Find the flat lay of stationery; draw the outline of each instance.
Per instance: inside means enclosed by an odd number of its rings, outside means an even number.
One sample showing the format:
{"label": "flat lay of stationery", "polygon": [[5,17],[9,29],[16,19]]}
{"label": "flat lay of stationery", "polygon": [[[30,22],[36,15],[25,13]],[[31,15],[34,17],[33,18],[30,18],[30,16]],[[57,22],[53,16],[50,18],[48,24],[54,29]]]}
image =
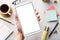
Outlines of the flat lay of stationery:
{"label": "flat lay of stationery", "polygon": [[[14,29],[12,28],[12,25],[15,25],[13,21],[15,21],[15,20],[13,20],[13,17],[12,16],[15,16],[13,15],[14,12],[17,13],[17,16],[18,16],[20,23],[21,23],[22,29],[25,37],[27,35],[30,34],[31,36],[28,37],[28,38],[25,39],[25,40],[60,40],[60,27],[59,26],[60,26],[59,22],[60,23],[59,21],[60,21],[59,17],[60,18],[60,15],[59,12],[60,12],[59,10],[60,10],[60,5],[59,5],[60,4],[60,0],[29,0],[31,3],[27,3],[26,5],[25,2],[22,2],[23,0],[14,0],[13,2],[11,2],[11,5],[13,5],[13,7],[9,6],[10,4],[8,4],[10,1],[8,3],[6,3],[7,1],[6,1],[0,5],[0,13],[1,15],[0,16],[2,16],[2,17],[0,17],[0,24],[1,24],[2,21],[4,25],[0,25],[0,27],[1,29],[0,29],[0,36],[1,37],[0,40],[13,40],[15,38],[11,36],[11,37],[9,37],[12,34],[14,37],[13,33],[15,30],[14,31],[12,30],[11,29]],[[38,34],[34,35],[34,37],[32,37],[32,36],[34,33],[40,32],[39,35]],[[36,9],[38,11],[37,14],[35,15],[35,12],[34,9]],[[39,13],[41,16],[38,17],[36,18],[36,15]],[[18,6],[15,9],[14,6],[16,6],[16,5],[21,4],[21,5]],[[41,22],[40,19],[38,20],[39,17],[41,17]],[[46,26],[47,23],[49,26]],[[40,22],[38,23],[38,21]],[[12,24],[11,26],[10,24]],[[24,3],[22,4],[22,3]],[[46,10],[44,11],[44,10]],[[43,15],[43,14],[45,14]],[[45,18],[45,17],[47,17]],[[10,28],[11,27],[11,29]],[[42,27],[40,28],[40,27]],[[5,30],[3,31],[3,30]],[[5,35],[3,36],[3,35]],[[27,1],[27,0],[26,0]],[[6,4],[5,3],[6,3]],[[8,5],[7,4],[8,4]],[[14,8],[14,9],[13,8]],[[46,20],[45,20],[46,19]],[[57,22],[57,23],[56,23]],[[31,37],[31,38],[30,38]]]}

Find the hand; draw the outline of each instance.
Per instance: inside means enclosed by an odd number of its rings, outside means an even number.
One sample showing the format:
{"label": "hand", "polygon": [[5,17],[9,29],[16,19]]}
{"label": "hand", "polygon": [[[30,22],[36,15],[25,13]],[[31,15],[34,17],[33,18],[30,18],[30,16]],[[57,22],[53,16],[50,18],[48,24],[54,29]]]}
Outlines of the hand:
{"label": "hand", "polygon": [[15,14],[16,25],[17,29],[15,37],[16,37],[15,40],[24,40],[24,36],[21,28],[21,24],[19,23],[18,16]]}
{"label": "hand", "polygon": [[[21,24],[19,22],[18,17],[15,13],[15,17],[17,29],[16,36],[15,40],[24,40],[24,36],[21,28]],[[39,22],[40,20],[39,11],[38,13],[35,9],[37,19],[38,19]]]}

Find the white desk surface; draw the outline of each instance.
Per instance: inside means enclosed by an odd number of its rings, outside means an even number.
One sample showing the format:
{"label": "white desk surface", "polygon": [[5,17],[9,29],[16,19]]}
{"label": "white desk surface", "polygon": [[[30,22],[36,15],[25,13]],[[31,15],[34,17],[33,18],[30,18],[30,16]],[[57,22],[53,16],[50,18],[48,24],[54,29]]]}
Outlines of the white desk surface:
{"label": "white desk surface", "polygon": [[[47,3],[42,2],[42,0],[27,0],[30,1],[33,3],[35,9],[39,12],[41,17],[41,21],[39,22],[41,30],[41,32],[37,34],[27,38],[24,40],[40,40],[41,38],[41,36],[45,26],[46,25],[48,24],[50,29],[49,30],[49,34],[54,27],[57,22],[46,22],[44,12],[44,10],[48,9],[46,8],[52,5],[56,6],[55,7],[58,11],[60,14],[60,0],[58,0],[58,3],[56,4],[54,4],[52,0],[50,0],[50,3],[49,4]],[[17,13],[15,11],[15,9],[11,3],[13,3],[11,2],[15,0],[0,0],[0,5],[4,3],[8,4],[8,5],[12,6],[13,10],[13,13]],[[60,32],[59,30],[57,34],[53,34],[50,38],[47,38],[47,40],[60,40]],[[7,39],[10,40],[14,40],[14,35],[15,37],[14,33]],[[7,19],[9,19],[13,22],[16,22],[12,19],[14,19],[14,16],[11,17]],[[10,28],[11,29],[14,30],[16,30],[14,26],[10,25],[9,29]],[[58,21],[60,22],[60,15],[59,13]],[[57,28],[60,26],[59,24]],[[9,25],[8,23],[7,26]],[[12,29],[13,28],[14,28],[14,29]],[[35,38],[32,38],[33,37]]]}

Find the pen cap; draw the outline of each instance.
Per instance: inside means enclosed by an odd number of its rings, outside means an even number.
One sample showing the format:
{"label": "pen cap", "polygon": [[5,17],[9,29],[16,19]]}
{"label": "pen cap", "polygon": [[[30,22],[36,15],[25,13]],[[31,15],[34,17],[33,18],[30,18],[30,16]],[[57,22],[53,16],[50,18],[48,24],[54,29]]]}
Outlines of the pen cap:
{"label": "pen cap", "polygon": [[45,27],[45,31],[48,31],[49,29],[48,25],[46,26]]}

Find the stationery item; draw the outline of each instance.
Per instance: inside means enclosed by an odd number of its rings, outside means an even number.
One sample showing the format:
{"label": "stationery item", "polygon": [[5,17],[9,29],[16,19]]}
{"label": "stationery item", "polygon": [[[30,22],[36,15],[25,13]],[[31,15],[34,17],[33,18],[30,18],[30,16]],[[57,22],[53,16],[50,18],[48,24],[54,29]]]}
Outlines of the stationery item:
{"label": "stationery item", "polygon": [[15,25],[13,23],[5,19],[0,17],[0,20],[2,20],[10,24]]}
{"label": "stationery item", "polygon": [[56,10],[56,14],[58,16],[59,15],[58,12],[55,8],[56,7],[52,6],[48,8],[47,11],[50,10]]}
{"label": "stationery item", "polygon": [[10,17],[12,14],[12,8],[10,7],[6,4],[2,4],[0,8],[1,11],[0,12],[3,17]]}
{"label": "stationery item", "polygon": [[47,3],[51,1],[49,0],[42,0],[42,1]]}
{"label": "stationery item", "polygon": [[49,35],[49,37],[50,37],[58,25],[59,23],[57,21],[57,23]]}
{"label": "stationery item", "polygon": [[45,26],[45,28],[43,32],[41,40],[46,40],[49,28],[48,26]]}
{"label": "stationery item", "polygon": [[35,13],[33,8],[32,3],[29,3],[25,4],[26,5],[16,7],[17,12],[19,19],[19,20],[21,24],[24,35],[24,36],[28,35],[27,36],[30,34],[33,34],[37,32],[40,32],[40,27],[37,20]]}
{"label": "stationery item", "polygon": [[57,34],[58,33],[56,29],[54,32],[54,34]]}
{"label": "stationery item", "polygon": [[54,0],[54,3],[57,3],[57,0]]}
{"label": "stationery item", "polygon": [[57,21],[56,10],[49,10],[51,11],[47,11],[46,14],[46,20],[49,21]]}
{"label": "stationery item", "polygon": [[12,31],[7,37],[5,40],[7,40],[13,33]]}
{"label": "stationery item", "polygon": [[58,16],[59,15],[58,12],[53,5],[48,8],[47,9],[44,13],[46,14],[46,11],[52,10],[56,10],[56,15]]}
{"label": "stationery item", "polygon": [[0,26],[0,40],[4,40],[10,35],[12,34],[10,33],[14,32],[5,26],[1,25]]}
{"label": "stationery item", "polygon": [[60,27],[59,28],[58,26],[57,31],[60,31]]}
{"label": "stationery item", "polygon": [[12,2],[12,4],[16,5],[20,3],[22,1],[20,0],[14,0],[16,1]]}

